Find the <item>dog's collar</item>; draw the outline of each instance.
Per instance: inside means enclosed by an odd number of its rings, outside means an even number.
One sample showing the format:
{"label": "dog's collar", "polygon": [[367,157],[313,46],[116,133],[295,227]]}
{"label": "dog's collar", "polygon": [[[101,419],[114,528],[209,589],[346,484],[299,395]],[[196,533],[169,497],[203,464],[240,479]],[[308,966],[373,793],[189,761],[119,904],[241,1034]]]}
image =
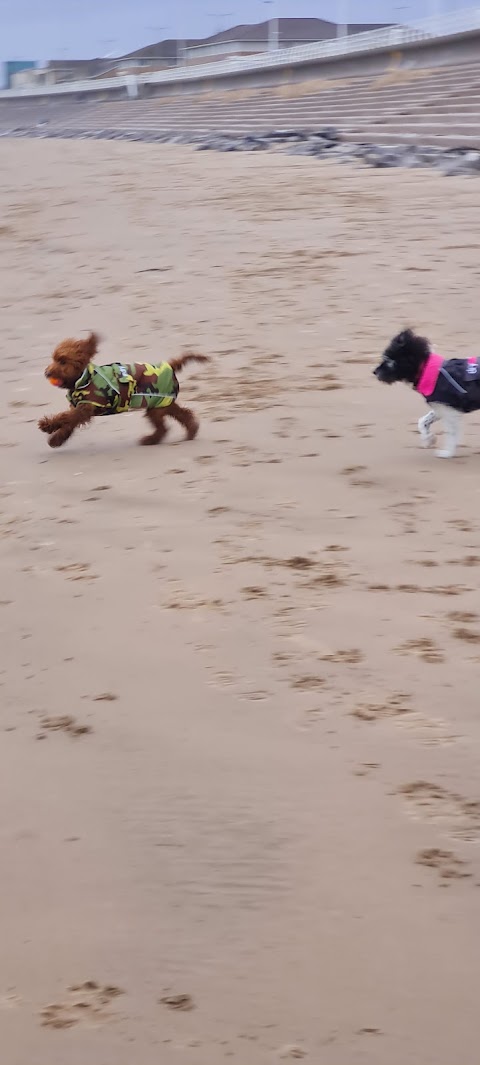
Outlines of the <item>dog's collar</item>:
{"label": "dog's collar", "polygon": [[441,356],[431,352],[424,366],[419,380],[414,389],[425,397],[429,397],[434,391],[441,368],[444,360]]}

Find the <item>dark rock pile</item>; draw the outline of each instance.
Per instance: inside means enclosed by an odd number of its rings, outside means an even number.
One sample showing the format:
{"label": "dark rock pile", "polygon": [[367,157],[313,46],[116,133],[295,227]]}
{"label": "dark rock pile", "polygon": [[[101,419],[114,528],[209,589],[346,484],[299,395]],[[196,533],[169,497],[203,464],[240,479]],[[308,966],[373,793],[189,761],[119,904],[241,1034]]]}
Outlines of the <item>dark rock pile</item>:
{"label": "dark rock pile", "polygon": [[377,168],[433,168],[448,176],[459,175],[480,174],[480,151],[471,147],[448,149],[408,144],[382,146],[371,143],[356,143],[343,141],[340,133],[334,128],[307,131],[294,129],[281,129],[262,133],[242,134],[226,132],[203,133],[154,130],[133,130],[111,129],[86,130],[67,128],[50,128],[46,122],[31,128],[14,128],[0,132],[0,137],[21,137],[106,140],[193,145],[197,150],[227,152],[280,151],[292,155],[334,160],[338,162],[353,162]]}

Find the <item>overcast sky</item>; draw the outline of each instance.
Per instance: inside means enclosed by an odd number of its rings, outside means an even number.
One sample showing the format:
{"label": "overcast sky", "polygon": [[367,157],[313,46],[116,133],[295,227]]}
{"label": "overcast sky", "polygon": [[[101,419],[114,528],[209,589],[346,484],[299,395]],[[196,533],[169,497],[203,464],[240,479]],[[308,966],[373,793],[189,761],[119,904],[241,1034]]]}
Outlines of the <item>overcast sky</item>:
{"label": "overcast sky", "polygon": [[439,10],[444,12],[467,6],[464,0],[347,0],[274,0],[270,3],[260,0],[0,0],[0,59],[41,59],[70,57],[83,58],[115,52],[119,54],[166,37],[202,37],[237,23],[262,21],[270,11],[281,17],[312,16],[335,20],[340,11],[347,10],[349,22],[406,21],[422,17]]}

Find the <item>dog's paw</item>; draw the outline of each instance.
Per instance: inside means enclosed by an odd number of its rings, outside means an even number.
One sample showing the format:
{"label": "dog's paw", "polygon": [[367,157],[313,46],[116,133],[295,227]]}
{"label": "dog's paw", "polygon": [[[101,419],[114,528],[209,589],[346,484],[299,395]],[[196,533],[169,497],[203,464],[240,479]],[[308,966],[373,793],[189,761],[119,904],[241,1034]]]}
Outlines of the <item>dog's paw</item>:
{"label": "dog's paw", "polygon": [[52,417],[45,416],[40,419],[38,423],[38,427],[41,431],[45,433],[50,434],[54,432],[55,428]]}
{"label": "dog's paw", "polygon": [[62,446],[68,438],[65,434],[63,430],[57,430],[51,434],[48,441],[48,445],[52,448],[58,448]]}
{"label": "dog's paw", "polygon": [[163,435],[153,434],[148,434],[148,435],[141,437],[139,441],[140,446],[153,446],[159,444],[163,438]]}
{"label": "dog's paw", "polygon": [[444,449],[440,449],[436,451],[436,457],[443,459],[449,459],[455,456],[455,451]]}
{"label": "dog's paw", "polygon": [[421,433],[421,446],[427,449],[433,447],[436,441],[436,436],[432,433]]}

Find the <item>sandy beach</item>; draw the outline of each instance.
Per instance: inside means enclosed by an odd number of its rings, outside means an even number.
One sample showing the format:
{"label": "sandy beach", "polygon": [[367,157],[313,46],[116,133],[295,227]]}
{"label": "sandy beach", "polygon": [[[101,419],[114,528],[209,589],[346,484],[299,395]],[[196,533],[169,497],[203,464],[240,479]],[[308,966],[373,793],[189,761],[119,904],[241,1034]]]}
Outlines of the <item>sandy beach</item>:
{"label": "sandy beach", "polygon": [[[378,172],[277,155],[227,155],[137,144],[2,140],[0,182],[0,298],[2,317],[0,460],[1,907],[0,1010],[2,1065],[268,1065],[301,1058],[312,1065],[476,1065],[478,1058],[478,917],[480,877],[479,697],[480,629],[479,573],[480,423],[472,414],[458,458],[447,463],[420,449],[415,426],[425,404],[404,387],[383,388],[370,373],[385,344],[400,326],[415,325],[447,356],[478,354],[479,181],[415,171]],[[212,365],[183,373],[180,396],[202,419],[199,438],[186,444],[176,426],[158,449],[136,446],[145,426],[139,413],[101,420],[54,452],[36,427],[39,417],[62,408],[63,398],[42,376],[57,341],[91,329],[103,335],[100,361],[159,361],[192,346],[212,357]]]}

